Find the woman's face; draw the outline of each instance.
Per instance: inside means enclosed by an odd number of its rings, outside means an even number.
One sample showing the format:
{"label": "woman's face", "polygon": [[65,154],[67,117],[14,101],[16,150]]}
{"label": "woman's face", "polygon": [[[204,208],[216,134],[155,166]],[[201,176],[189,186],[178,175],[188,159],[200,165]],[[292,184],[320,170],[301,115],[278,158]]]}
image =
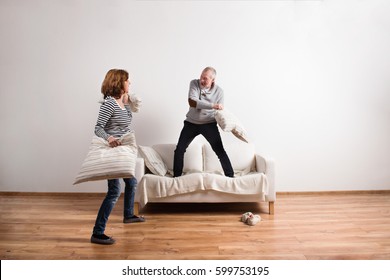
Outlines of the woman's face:
{"label": "woman's face", "polygon": [[126,93],[126,95],[129,91],[130,83],[130,81],[128,80],[124,82],[124,93]]}

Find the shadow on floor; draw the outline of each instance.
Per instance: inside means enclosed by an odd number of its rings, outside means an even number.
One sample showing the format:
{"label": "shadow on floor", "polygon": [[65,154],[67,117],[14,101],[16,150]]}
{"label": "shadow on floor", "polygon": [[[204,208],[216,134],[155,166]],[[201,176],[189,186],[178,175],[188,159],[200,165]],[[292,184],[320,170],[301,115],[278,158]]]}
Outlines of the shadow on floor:
{"label": "shadow on floor", "polygon": [[231,214],[241,214],[247,212],[267,213],[268,210],[264,204],[264,206],[258,203],[149,203],[139,212],[142,214],[148,214],[157,213],[161,214],[180,213],[199,213],[218,214],[222,213]]}

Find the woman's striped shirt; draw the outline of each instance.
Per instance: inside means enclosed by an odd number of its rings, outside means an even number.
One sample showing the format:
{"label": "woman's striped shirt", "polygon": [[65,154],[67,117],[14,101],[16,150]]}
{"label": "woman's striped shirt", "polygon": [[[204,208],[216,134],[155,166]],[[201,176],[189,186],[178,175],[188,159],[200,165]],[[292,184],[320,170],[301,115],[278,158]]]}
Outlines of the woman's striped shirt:
{"label": "woman's striped shirt", "polygon": [[121,108],[113,97],[109,96],[104,101],[100,108],[99,114],[95,128],[95,134],[100,137],[106,140],[111,136],[114,136],[115,138],[119,138],[126,133],[132,130],[130,126],[132,119],[132,113],[129,105],[125,105],[125,109]]}

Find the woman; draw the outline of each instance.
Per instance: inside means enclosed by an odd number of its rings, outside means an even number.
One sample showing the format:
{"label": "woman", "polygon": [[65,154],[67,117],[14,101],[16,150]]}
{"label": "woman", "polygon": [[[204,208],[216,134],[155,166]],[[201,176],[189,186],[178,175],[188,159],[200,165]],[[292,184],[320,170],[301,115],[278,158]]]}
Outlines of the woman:
{"label": "woman", "polygon": [[[112,69],[108,71],[102,84],[101,91],[105,99],[101,105],[95,129],[95,134],[100,137],[108,141],[109,146],[113,148],[121,144],[120,137],[131,131],[130,127],[132,119],[132,114],[129,103],[130,102],[128,93],[130,83],[128,79],[129,75],[127,71],[119,69]],[[92,243],[111,245],[115,243],[115,239],[104,234],[108,218],[121,193],[120,179],[109,179],[107,195],[103,201],[99,210],[91,238]],[[136,178],[123,178],[125,183],[124,204],[124,216],[123,223],[145,222],[144,217],[135,216],[133,211],[134,207],[134,200],[137,184]]]}

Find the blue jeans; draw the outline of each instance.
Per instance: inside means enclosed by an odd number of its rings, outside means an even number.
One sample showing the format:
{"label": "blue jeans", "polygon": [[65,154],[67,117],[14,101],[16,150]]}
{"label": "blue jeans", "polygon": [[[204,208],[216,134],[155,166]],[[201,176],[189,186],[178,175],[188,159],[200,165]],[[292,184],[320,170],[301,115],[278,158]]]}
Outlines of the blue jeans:
{"label": "blue jeans", "polygon": [[188,146],[192,142],[194,138],[200,134],[204,136],[209,143],[219,159],[222,167],[224,171],[225,176],[229,177],[233,177],[234,173],[229,157],[224,149],[218,127],[216,122],[205,124],[194,124],[184,120],[184,126],[181,132],[174,154],[174,177],[181,176],[184,163],[184,155]]}
{"label": "blue jeans", "polygon": [[[93,231],[94,234],[103,234],[105,230],[107,221],[110,214],[112,210],[119,198],[121,194],[121,185],[119,179],[109,179],[108,182],[108,190],[106,196],[101,205],[98,213]],[[134,214],[134,199],[137,187],[137,182],[136,178],[132,177],[133,178],[124,178],[125,185],[124,200],[124,218],[131,218]]]}

